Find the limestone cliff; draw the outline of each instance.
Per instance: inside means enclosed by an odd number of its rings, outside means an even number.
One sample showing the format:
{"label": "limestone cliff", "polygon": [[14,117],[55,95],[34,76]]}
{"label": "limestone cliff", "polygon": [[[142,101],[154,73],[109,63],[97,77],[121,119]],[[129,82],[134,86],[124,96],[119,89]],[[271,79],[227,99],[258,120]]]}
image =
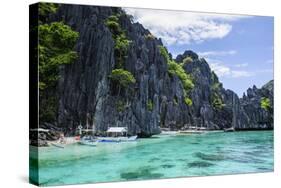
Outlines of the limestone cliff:
{"label": "limestone cliff", "polygon": [[[159,46],[163,46],[161,39],[155,37],[139,23],[133,23],[130,16],[125,13],[121,8],[73,5],[61,5],[55,15],[51,15],[51,21],[62,21],[79,33],[79,38],[75,48],[79,57],[73,64],[62,66],[60,70],[60,78],[57,91],[59,98],[58,112],[56,122],[40,122],[40,126],[45,126],[49,123],[61,128],[69,134],[73,134],[79,124],[95,124],[97,130],[101,132],[112,126],[127,126],[130,134],[137,134],[143,138],[160,132],[160,127],[167,127],[173,129],[179,129],[185,126],[201,126],[216,129],[234,126],[238,128],[273,128],[273,112],[264,110],[260,106],[261,97],[268,97],[273,105],[273,81],[261,89],[253,88],[248,90],[246,95],[241,99],[231,90],[225,90],[214,72],[212,72],[206,60],[199,58],[197,54],[191,51],[187,51],[176,57],[175,62],[180,63],[187,57],[191,58],[190,62],[183,65],[184,70],[191,75],[194,85],[190,93],[192,104],[188,105],[184,102],[185,94],[182,83],[177,75],[169,75],[167,61],[160,51]],[[110,77],[111,71],[118,66],[116,56],[114,34],[105,23],[108,18],[113,15],[118,15],[118,22],[130,42],[128,50],[122,66],[126,70],[132,73],[136,82],[117,94],[116,88]]]}

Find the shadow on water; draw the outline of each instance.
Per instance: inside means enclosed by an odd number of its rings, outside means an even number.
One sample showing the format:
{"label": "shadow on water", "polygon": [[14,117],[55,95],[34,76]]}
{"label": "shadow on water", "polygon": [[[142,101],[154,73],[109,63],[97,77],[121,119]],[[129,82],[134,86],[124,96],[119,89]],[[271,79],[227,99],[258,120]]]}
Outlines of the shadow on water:
{"label": "shadow on water", "polygon": [[272,168],[262,167],[257,167],[257,170],[268,171],[272,171]]}
{"label": "shadow on water", "polygon": [[152,158],[148,161],[149,163],[153,162],[158,161],[161,159],[159,158],[156,157]]}
{"label": "shadow on water", "polygon": [[223,155],[217,154],[206,154],[201,152],[197,152],[193,155],[196,155],[194,156],[203,160],[212,161],[222,161],[227,159],[228,158]]}
{"label": "shadow on water", "polygon": [[120,173],[120,177],[123,179],[128,180],[147,179],[151,179],[164,177],[164,174],[160,173],[154,173],[155,168],[153,168],[149,166],[145,166],[145,167],[138,168],[137,170],[129,172],[126,172]]}
{"label": "shadow on water", "polygon": [[190,168],[204,168],[216,165],[214,164],[209,162],[203,161],[196,161],[189,163],[186,165]]}
{"label": "shadow on water", "polygon": [[190,144],[197,145],[201,143],[195,142],[191,142]]}
{"label": "shadow on water", "polygon": [[175,167],[175,165],[169,164],[165,164],[160,166],[163,168],[171,168]]}

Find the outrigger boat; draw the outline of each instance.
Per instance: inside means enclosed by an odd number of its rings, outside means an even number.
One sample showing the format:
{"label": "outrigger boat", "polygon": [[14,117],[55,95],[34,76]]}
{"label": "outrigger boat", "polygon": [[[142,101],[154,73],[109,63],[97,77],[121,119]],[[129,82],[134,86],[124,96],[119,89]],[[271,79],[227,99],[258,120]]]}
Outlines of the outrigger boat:
{"label": "outrigger boat", "polygon": [[96,140],[91,136],[84,136],[84,137],[80,139],[79,144],[83,145],[92,146],[97,146],[98,141]]}
{"label": "outrigger boat", "polygon": [[189,127],[188,129],[184,130],[177,131],[180,133],[185,134],[200,134],[207,133],[207,129],[204,127]]}
{"label": "outrigger boat", "polygon": [[[97,137],[98,142],[127,142],[136,141],[137,137],[137,135],[128,137],[127,134],[127,128],[125,127],[109,127],[107,131],[107,137]],[[111,135],[113,136],[108,136]]]}
{"label": "outrigger boat", "polygon": [[78,143],[82,145],[91,146],[97,146],[98,140],[96,140],[94,136],[93,136],[95,132],[95,126],[93,121],[92,129],[90,128],[89,127],[89,114],[87,114],[86,123],[86,129],[83,129],[83,126],[80,124],[77,129],[79,130],[79,135],[83,135],[81,134],[85,135],[80,139]]}

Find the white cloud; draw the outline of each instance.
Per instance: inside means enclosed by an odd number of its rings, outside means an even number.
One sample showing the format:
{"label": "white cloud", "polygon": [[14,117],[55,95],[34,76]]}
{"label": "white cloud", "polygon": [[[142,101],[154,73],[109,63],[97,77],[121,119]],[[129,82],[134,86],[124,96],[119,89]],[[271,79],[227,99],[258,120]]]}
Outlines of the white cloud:
{"label": "white cloud", "polygon": [[222,64],[216,63],[210,63],[210,66],[213,71],[220,77],[236,78],[245,77],[250,77],[256,75],[254,74],[256,73],[243,70],[234,70],[229,67]]}
{"label": "white cloud", "polygon": [[209,64],[211,69],[216,73],[219,77],[228,76],[231,74],[231,69],[228,67],[220,63],[212,63],[210,62]]}
{"label": "white cloud", "polygon": [[252,72],[240,70],[232,70],[231,72],[231,76],[232,78],[245,77],[250,77],[256,75]]}
{"label": "white cloud", "polygon": [[234,55],[238,52],[234,50],[230,50],[228,51],[210,51],[202,52],[198,52],[198,55],[202,57],[218,56]]}
{"label": "white cloud", "polygon": [[253,71],[241,70],[234,69],[226,65],[222,62],[218,60],[213,60],[215,61],[210,60],[209,63],[211,70],[212,70],[220,77],[233,78],[250,77],[257,76],[261,74],[272,73],[273,73],[273,69],[254,70]]}
{"label": "white cloud", "polygon": [[165,43],[169,45],[174,44],[188,44],[192,42],[199,43],[211,39],[219,39],[224,37],[228,35],[232,28],[231,22],[235,21],[242,18],[249,17],[247,16],[230,15],[214,14],[200,13],[180,11],[158,10],[146,9],[128,8],[124,8],[125,11],[133,16],[135,21],[139,22],[145,26],[148,29],[157,37],[162,38]]}
{"label": "white cloud", "polygon": [[246,67],[248,66],[248,63],[244,63],[240,64],[236,64],[232,66],[239,68]]}
{"label": "white cloud", "polygon": [[244,70],[238,70],[234,69],[229,66],[225,65],[222,61],[214,59],[206,58],[210,66],[211,70],[212,70],[220,77],[234,78],[247,77],[255,76],[257,72],[253,72]]}

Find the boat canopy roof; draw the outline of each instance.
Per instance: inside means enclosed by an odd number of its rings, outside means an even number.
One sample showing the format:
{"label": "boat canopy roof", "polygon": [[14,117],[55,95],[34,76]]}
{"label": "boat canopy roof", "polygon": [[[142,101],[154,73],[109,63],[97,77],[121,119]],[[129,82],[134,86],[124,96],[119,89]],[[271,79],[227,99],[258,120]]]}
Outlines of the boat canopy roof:
{"label": "boat canopy roof", "polygon": [[41,128],[38,128],[34,129],[30,129],[30,131],[43,132],[50,132],[48,131],[50,130]]}
{"label": "boat canopy roof", "polygon": [[127,128],[125,127],[109,127],[107,131],[109,133],[111,133],[116,132],[114,133],[119,132],[120,133],[127,132]]}

